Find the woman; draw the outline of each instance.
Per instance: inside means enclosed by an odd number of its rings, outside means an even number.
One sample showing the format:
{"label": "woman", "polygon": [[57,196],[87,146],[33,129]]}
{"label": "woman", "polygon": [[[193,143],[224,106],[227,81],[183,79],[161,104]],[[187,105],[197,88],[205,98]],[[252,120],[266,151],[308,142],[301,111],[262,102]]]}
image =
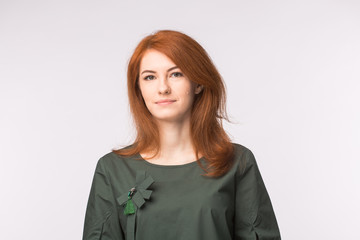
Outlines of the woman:
{"label": "woman", "polygon": [[128,93],[131,112],[136,126],[137,136],[133,144],[106,154],[97,163],[86,211],[83,236],[84,240],[106,239],[147,240],[183,240],[280,239],[280,234],[269,196],[267,192],[253,154],[248,148],[236,143],[232,143],[222,127],[221,119],[227,119],[225,108],[225,88],[221,77],[206,52],[195,40],[180,32],[164,30],[159,31],[144,38],[135,49],[128,66]]}

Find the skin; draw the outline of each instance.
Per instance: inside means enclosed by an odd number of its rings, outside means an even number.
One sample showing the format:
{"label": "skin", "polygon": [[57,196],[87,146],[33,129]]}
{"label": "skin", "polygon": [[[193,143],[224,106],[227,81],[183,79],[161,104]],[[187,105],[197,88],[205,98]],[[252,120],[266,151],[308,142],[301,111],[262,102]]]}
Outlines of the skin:
{"label": "skin", "polygon": [[[176,65],[175,63],[162,53],[153,49],[146,51],[140,63],[139,82],[139,87],[146,105],[148,109],[158,124],[160,136],[160,154],[154,158],[146,161],[156,164],[163,165],[177,165],[189,163],[196,160],[195,152],[191,142],[190,133],[190,114],[195,95],[201,92],[202,86],[195,83],[188,79]],[[176,101],[168,105],[162,105],[155,103],[162,99],[172,99]],[[139,154],[145,159],[152,154],[143,152]]]}

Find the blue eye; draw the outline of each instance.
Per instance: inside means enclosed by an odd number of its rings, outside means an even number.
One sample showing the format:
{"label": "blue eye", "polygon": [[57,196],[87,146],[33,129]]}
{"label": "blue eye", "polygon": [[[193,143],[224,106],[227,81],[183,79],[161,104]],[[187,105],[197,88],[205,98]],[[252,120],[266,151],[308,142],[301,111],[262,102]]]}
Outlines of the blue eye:
{"label": "blue eye", "polygon": [[177,77],[181,77],[184,75],[180,72],[175,72],[170,75],[172,76]]}
{"label": "blue eye", "polygon": [[145,77],[144,76],[144,80],[153,80],[155,77],[153,75],[149,75]]}

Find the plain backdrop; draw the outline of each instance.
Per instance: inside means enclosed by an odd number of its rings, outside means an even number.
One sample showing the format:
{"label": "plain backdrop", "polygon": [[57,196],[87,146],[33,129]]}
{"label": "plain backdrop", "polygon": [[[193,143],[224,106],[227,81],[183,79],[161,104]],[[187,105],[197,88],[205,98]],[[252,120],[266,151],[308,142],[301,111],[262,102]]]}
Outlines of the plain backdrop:
{"label": "plain backdrop", "polygon": [[224,0],[180,1],[136,0],[128,1],[58,0],[0,0],[0,186],[1,192],[0,217],[1,239],[41,239],[46,240],[81,239],[86,206],[96,163],[99,158],[114,149],[132,143],[134,133],[126,91],[126,69],[128,60],[137,43],[145,36],[157,30],[168,29],[182,31],[197,40],[208,52],[224,79],[227,90],[227,110],[235,125],[224,121],[224,127],[234,141],[247,147],[254,153],[274,207],[283,239],[290,240],[319,240],[360,239],[360,153],[360,2],[345,0],[322,1],[318,0],[284,1],[230,1]]}

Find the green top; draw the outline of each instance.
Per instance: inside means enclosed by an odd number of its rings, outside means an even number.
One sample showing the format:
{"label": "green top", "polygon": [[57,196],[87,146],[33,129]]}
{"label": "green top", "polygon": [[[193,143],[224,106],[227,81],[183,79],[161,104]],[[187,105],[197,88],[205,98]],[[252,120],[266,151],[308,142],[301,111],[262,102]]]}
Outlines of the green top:
{"label": "green top", "polygon": [[[181,165],[159,165],[151,163],[143,159],[140,154],[129,157],[121,157],[112,152],[108,153],[99,159],[94,175],[88,201],[85,217],[83,233],[83,240],[203,240],[257,240],[276,240],[281,239],[279,229],[270,199],[261,176],[253,153],[248,148],[236,143],[232,143],[235,147],[235,161],[231,170],[221,177],[215,178],[201,176],[204,172],[196,161]],[[199,160],[206,166],[205,158],[203,157]],[[128,211],[125,215],[125,206]]]}

